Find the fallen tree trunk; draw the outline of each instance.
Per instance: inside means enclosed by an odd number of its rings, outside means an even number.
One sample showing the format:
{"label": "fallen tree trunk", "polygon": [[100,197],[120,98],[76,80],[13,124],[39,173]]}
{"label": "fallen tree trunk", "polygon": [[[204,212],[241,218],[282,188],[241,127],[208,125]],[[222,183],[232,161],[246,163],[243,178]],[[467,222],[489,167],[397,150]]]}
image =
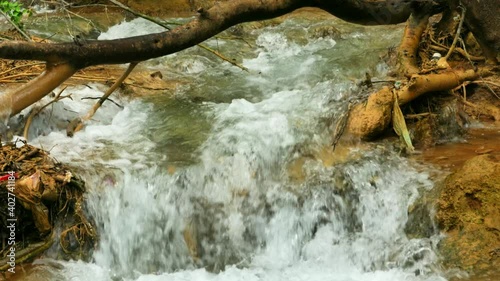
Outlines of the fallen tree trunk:
{"label": "fallen tree trunk", "polygon": [[213,36],[230,27],[243,22],[268,19],[283,15],[299,8],[308,6],[322,8],[332,14],[353,22],[369,24],[391,24],[401,22],[407,19],[413,6],[435,7],[433,0],[391,0],[383,1],[363,0],[318,0],[314,1],[300,0],[237,0],[217,3],[208,10],[200,9],[197,17],[188,23],[169,31],[159,33],[114,40],[90,41],[78,41],[67,43],[6,42],[0,43],[0,58],[19,60],[23,59],[45,61],[48,67],[46,71],[39,79],[27,84],[16,91],[0,97],[0,117],[11,116],[17,114],[23,109],[50,92],[67,79],[76,71],[89,66],[103,64],[120,64],[132,62],[138,62],[174,53],[195,45]]}

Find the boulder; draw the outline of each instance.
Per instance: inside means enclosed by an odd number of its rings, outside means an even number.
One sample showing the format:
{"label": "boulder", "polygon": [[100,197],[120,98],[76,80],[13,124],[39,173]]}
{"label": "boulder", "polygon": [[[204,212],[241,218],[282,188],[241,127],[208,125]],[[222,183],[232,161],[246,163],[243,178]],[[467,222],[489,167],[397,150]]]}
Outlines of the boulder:
{"label": "boulder", "polygon": [[446,266],[459,268],[476,273],[480,273],[500,268],[500,159],[492,155],[482,155],[469,159],[462,167],[446,178],[444,187],[441,193],[438,203],[437,219],[439,226],[446,235],[440,246],[441,251]]}

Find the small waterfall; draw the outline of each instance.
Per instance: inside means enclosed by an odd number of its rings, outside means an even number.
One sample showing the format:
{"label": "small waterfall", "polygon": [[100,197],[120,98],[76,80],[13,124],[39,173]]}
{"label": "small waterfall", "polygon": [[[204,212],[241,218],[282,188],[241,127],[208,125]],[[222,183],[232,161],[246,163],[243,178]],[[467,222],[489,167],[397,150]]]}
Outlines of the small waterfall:
{"label": "small waterfall", "polygon": [[[288,165],[297,158],[327,145],[330,137],[330,122],[341,117],[359,89],[349,78],[368,71],[380,74],[387,68],[376,59],[388,47],[386,42],[396,42],[402,28],[371,28],[347,27],[342,40],[308,37],[308,24],[288,20],[280,25],[252,31],[257,48],[249,51],[242,61],[251,73],[244,73],[192,49],[146,63],[152,69],[161,69],[194,82],[179,87],[174,97],[152,97],[126,103],[123,111],[115,109],[105,122],[94,122],[70,140],[61,133],[52,133],[33,141],[46,147],[56,145],[51,153],[61,161],[74,163],[91,188],[87,196],[87,210],[97,223],[100,240],[92,262],[61,262],[63,269],[53,271],[53,280],[240,280],[441,281],[435,249],[438,237],[411,239],[405,234],[408,208],[424,192],[434,187],[427,174],[416,169],[411,161],[401,157],[388,145],[374,145],[366,151],[358,151],[349,161],[329,167],[313,159],[304,160],[304,181],[292,181]],[[245,49],[242,42],[212,40],[206,42],[228,51]],[[131,27],[129,22],[102,34],[104,39],[123,35]],[[177,161],[178,154],[191,156],[189,161]],[[300,41],[289,33],[299,35]]]}
{"label": "small waterfall", "polygon": [[[158,273],[193,270],[199,266],[217,272],[232,265],[236,268],[246,268],[282,271],[312,263],[329,264],[332,276],[357,272],[362,280],[371,280],[371,273],[380,271],[406,278],[400,280],[424,280],[417,277],[431,275],[437,260],[433,250],[436,242],[431,239],[408,239],[404,233],[408,208],[423,190],[432,188],[432,184],[425,174],[410,168],[411,164],[391,152],[380,149],[372,152],[359,159],[329,168],[311,163],[312,178],[298,186],[265,176],[244,174],[249,170],[234,171],[234,167],[246,168],[260,161],[265,166],[265,159],[247,159],[236,152],[219,163],[204,163],[172,175],[153,170],[135,175],[125,175],[122,182],[91,200],[100,226],[101,240],[99,249],[95,254],[96,263],[121,275],[130,276],[133,272]],[[195,246],[187,244],[186,230],[193,237]],[[304,279],[312,272],[304,271]]]}

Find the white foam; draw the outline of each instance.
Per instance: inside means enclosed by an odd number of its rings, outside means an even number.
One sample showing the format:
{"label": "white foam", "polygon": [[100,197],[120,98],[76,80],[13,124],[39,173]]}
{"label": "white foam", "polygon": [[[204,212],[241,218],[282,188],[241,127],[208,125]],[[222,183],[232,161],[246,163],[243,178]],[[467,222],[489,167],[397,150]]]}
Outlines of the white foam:
{"label": "white foam", "polygon": [[110,27],[107,31],[100,34],[97,40],[107,40],[123,38],[134,36],[144,35],[154,33],[164,32],[166,29],[142,18],[137,18],[130,21],[124,21],[117,25]]}
{"label": "white foam", "polygon": [[[435,267],[438,262],[434,250],[437,238],[409,239],[404,232],[408,208],[419,195],[419,191],[432,188],[432,184],[425,173],[416,171],[408,161],[382,149],[366,153],[363,158],[333,167],[325,167],[316,160],[306,161],[306,180],[301,185],[288,181],[287,164],[299,150],[313,147],[329,136],[328,126],[321,122],[338,118],[355,88],[350,81],[330,74],[331,68],[321,69],[318,65],[326,59],[322,52],[335,51],[336,41],[329,39],[318,39],[301,46],[291,41],[278,30],[264,30],[257,40],[258,53],[254,58],[244,59],[244,65],[254,71],[231,84],[241,91],[254,91],[261,98],[253,102],[239,98],[226,103],[207,103],[200,105],[214,116],[209,136],[199,148],[197,162],[185,167],[179,167],[174,174],[167,173],[157,159],[170,156],[162,151],[154,151],[155,144],[148,139],[146,125],[153,128],[153,107],[139,102],[125,103],[125,109],[111,109],[112,105],[73,138],[66,138],[63,131],[53,132],[34,141],[46,147],[54,146],[51,153],[60,160],[98,171],[85,179],[93,186],[88,194],[88,209],[99,226],[100,240],[92,263],[74,262],[61,262],[63,269],[53,273],[65,280],[109,281],[118,279],[147,281],[172,280],[255,280],[275,281],[288,280],[377,281],[443,281]],[[152,32],[151,26],[139,20],[121,24],[99,39],[115,38]],[[207,82],[200,78],[206,66],[188,59],[177,64],[203,88]],[[193,259],[184,240],[185,230],[191,228],[200,252],[200,261]],[[77,100],[74,105],[69,101],[62,106],[80,114],[87,109]],[[115,177],[116,182],[100,179],[110,174]],[[75,94],[88,95],[85,89],[75,89]],[[212,274],[200,266],[222,271]],[[223,97],[225,90],[216,88],[219,97]],[[168,118],[157,118],[156,122],[170,122]],[[333,79],[322,78],[326,70]]]}

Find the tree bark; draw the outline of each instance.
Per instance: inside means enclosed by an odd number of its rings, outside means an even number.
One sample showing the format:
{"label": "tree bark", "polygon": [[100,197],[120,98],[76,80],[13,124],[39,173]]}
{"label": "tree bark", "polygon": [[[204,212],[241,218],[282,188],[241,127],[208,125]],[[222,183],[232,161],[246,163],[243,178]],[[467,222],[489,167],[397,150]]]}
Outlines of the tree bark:
{"label": "tree bark", "polygon": [[409,18],[407,22],[403,36],[403,38],[398,51],[398,67],[400,72],[404,74],[404,76],[409,77],[419,72],[419,68],[417,62],[417,53],[421,38],[423,33],[427,27],[429,15],[424,13],[413,13]]}

